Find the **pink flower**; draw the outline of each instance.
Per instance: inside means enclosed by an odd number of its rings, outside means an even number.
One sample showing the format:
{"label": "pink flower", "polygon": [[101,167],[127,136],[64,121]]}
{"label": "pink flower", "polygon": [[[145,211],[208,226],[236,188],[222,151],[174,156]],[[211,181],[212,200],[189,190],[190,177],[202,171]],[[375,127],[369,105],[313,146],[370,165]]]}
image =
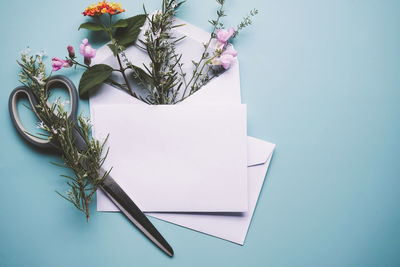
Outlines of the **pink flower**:
{"label": "pink flower", "polygon": [[216,33],[217,37],[217,39],[216,50],[220,50],[221,51],[227,44],[227,42],[232,36],[235,32],[234,28],[232,27],[228,29],[228,31],[224,29],[218,29]]}
{"label": "pink flower", "polygon": [[217,37],[218,41],[223,42],[221,43],[226,43],[229,39],[234,33],[235,31],[233,27],[232,27],[228,29],[228,31],[224,29],[218,29],[216,35],[217,33]]}
{"label": "pink flower", "polygon": [[237,51],[234,49],[232,45],[229,45],[225,51],[224,50],[220,56],[220,57],[213,59],[212,64],[212,65],[216,66],[223,65],[221,66],[225,69],[229,69],[237,55]]}
{"label": "pink flower", "polygon": [[68,53],[70,58],[75,58],[75,52],[74,48],[70,45],[67,47]]}
{"label": "pink flower", "polygon": [[57,71],[63,67],[71,67],[71,65],[69,61],[56,58],[57,57],[53,57],[52,60],[52,67],[53,71]]}
{"label": "pink flower", "polygon": [[225,46],[226,44],[227,43],[223,43],[219,41],[217,41],[215,48],[216,51],[221,52]]}
{"label": "pink flower", "polygon": [[237,51],[234,49],[233,45],[229,45],[226,49],[222,54],[222,55],[227,54],[225,55],[230,55],[234,57],[238,56],[237,55]]}
{"label": "pink flower", "polygon": [[87,38],[85,38],[80,45],[80,52],[84,57],[85,58],[94,58],[96,54],[96,49],[93,49],[89,43]]}

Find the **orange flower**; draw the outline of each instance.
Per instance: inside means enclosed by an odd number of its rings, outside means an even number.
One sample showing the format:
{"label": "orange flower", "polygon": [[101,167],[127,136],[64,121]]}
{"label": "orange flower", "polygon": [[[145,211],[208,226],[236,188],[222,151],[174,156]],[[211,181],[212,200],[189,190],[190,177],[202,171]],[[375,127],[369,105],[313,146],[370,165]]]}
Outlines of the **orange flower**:
{"label": "orange flower", "polygon": [[109,13],[107,14],[113,15],[121,13],[125,11],[125,9],[122,9],[121,4],[113,2],[111,3],[104,0],[102,1],[104,2],[98,2],[97,4],[93,4],[86,8],[82,14],[85,16],[100,16],[98,15]]}

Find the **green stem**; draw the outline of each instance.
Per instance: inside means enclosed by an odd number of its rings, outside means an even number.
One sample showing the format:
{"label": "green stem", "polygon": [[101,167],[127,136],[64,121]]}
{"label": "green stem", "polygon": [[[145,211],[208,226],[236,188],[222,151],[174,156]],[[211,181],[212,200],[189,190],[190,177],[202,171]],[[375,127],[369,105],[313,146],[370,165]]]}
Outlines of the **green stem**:
{"label": "green stem", "polygon": [[206,61],[204,63],[201,69],[194,82],[191,90],[189,95],[191,95],[192,94],[195,87],[194,86],[196,85],[197,81],[202,74],[202,72],[204,68],[207,64],[211,63],[212,61],[216,56],[213,56],[213,57]]}
{"label": "green stem", "polygon": [[[214,56],[205,62],[204,63],[199,73],[198,77],[200,77],[205,66],[211,62],[216,56]],[[187,96],[185,96],[186,90],[188,88],[185,88],[184,94],[183,94],[181,99],[178,101],[177,102],[177,103],[181,102],[194,93],[192,89]],[[197,81],[197,78],[194,83],[194,85]]]}
{"label": "green stem", "polygon": [[[117,71],[121,73],[125,81],[125,83],[128,89],[127,90],[130,94],[132,96],[136,98],[138,98],[135,93],[132,89],[129,83],[126,75],[125,72],[128,69],[123,67],[118,51],[117,50],[117,55],[116,55],[120,69],[113,69],[113,71]],[[109,27],[108,27],[102,23],[99,18],[100,23],[104,26],[105,30],[105,31],[108,35],[113,45],[116,46],[117,44],[116,40],[113,38],[112,31],[112,16],[110,13],[109,18]]]}
{"label": "green stem", "polygon": [[89,68],[89,66],[82,64],[71,58],[70,59],[72,63],[80,66],[85,68]]}
{"label": "green stem", "polygon": [[117,52],[117,58],[120,68],[119,72],[120,71],[125,81],[126,85],[128,88],[128,90],[131,95],[132,96],[136,98],[138,97],[136,95],[131,88],[125,73],[125,69],[123,68],[121,60],[119,55]]}
{"label": "green stem", "polygon": [[[205,58],[205,54],[206,54],[210,44],[213,38],[213,35],[215,32],[219,23],[221,17],[222,16],[218,15],[216,22],[213,28],[212,32],[208,41],[206,45],[203,53],[201,58],[195,68],[194,73],[189,81],[185,87],[184,93],[181,100],[182,101],[187,89],[190,85],[194,78],[196,77],[196,82],[198,79],[200,74],[197,73],[198,68],[201,63]],[[219,10],[220,11],[222,11],[223,7],[224,4],[222,4]],[[191,91],[193,90],[193,84]],[[201,68],[204,68],[204,64],[203,67]],[[191,94],[192,93],[188,94],[191,95]],[[219,12],[218,13],[219,15]]]}

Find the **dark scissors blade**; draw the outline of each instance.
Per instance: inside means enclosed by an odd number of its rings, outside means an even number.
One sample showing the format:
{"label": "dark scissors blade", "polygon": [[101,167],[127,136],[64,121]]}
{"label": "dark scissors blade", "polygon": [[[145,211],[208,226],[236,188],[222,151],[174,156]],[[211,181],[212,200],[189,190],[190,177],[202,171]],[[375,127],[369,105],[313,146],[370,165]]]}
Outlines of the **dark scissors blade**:
{"label": "dark scissors blade", "polygon": [[105,179],[101,188],[108,197],[121,211],[142,233],[157,246],[169,256],[172,257],[174,253],[172,247],[168,243],[149,220],[144,214],[127,195],[117,183],[108,175]]}

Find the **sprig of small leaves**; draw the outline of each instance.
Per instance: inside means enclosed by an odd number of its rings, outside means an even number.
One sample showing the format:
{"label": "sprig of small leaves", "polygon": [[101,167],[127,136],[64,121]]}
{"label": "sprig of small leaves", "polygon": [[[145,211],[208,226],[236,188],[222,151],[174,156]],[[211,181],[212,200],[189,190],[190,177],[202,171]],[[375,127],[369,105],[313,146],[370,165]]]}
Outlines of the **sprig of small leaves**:
{"label": "sprig of small leaves", "polygon": [[254,9],[250,11],[237,26],[235,32],[232,37],[233,38],[237,37],[240,31],[249,26],[252,25],[252,18],[258,14],[258,10],[256,9]]}
{"label": "sprig of small leaves", "polygon": [[[60,175],[68,180],[67,184],[70,188],[65,195],[55,191],[61,196],[73,204],[78,209],[83,212],[88,220],[90,216],[89,211],[89,206],[94,194],[101,184],[109,172],[101,174],[100,169],[107,155],[102,156],[104,145],[106,141],[101,142],[91,137],[91,127],[88,119],[81,114],[77,120],[72,120],[68,119],[68,115],[60,101],[57,101],[50,105],[48,103],[50,93],[46,85],[49,76],[46,75],[45,66],[42,54],[32,56],[25,52],[21,54],[21,61],[17,61],[22,69],[19,75],[21,83],[31,89],[38,103],[34,110],[42,122],[38,126],[48,134],[44,136],[52,141],[53,145],[62,152],[62,159],[64,164],[55,164],[59,166],[70,168],[75,176],[65,175]],[[76,137],[73,133],[78,133],[85,143],[85,147],[79,147],[75,142]]]}
{"label": "sprig of small leaves", "polygon": [[[150,15],[146,13],[148,26],[144,33],[144,38],[139,40],[137,46],[146,51],[150,59],[149,67],[143,64],[145,71],[138,69],[126,58],[128,66],[132,65],[132,75],[135,80],[139,81],[140,85],[148,91],[149,95],[142,100],[149,104],[174,104],[182,101],[197,91],[215,77],[219,76],[225,70],[220,66],[211,66],[211,63],[214,58],[220,56],[221,51],[214,51],[210,52],[210,46],[214,38],[216,38],[216,31],[225,27],[221,20],[226,14],[224,8],[225,0],[216,0],[219,6],[216,12],[216,18],[208,21],[213,26],[209,40],[203,44],[203,50],[201,56],[197,61],[192,60],[193,70],[189,75],[183,71],[182,54],[177,53],[175,48],[177,43],[185,37],[177,39],[171,32],[173,28],[181,26],[173,24],[176,11],[184,2],[177,3],[173,0],[163,0],[162,5],[162,9]],[[243,20],[238,26],[234,36],[240,31],[252,23],[250,18],[257,14],[258,10],[252,10]]]}
{"label": "sprig of small leaves", "polygon": [[[217,0],[219,7],[216,12],[217,18],[213,20],[209,20],[209,22],[213,27],[211,32],[210,37],[207,43],[203,44],[204,48],[201,58],[196,62],[192,61],[194,68],[192,76],[187,85],[183,94],[181,101],[183,100],[197,91],[208,82],[213,78],[219,75],[223,70],[220,68],[214,69],[209,67],[209,65],[214,56],[210,55],[209,48],[213,38],[216,38],[216,31],[224,27],[223,23],[221,22],[221,18],[226,16],[224,8],[225,0]],[[190,89],[188,94],[185,93],[189,87]]]}
{"label": "sprig of small leaves", "polygon": [[220,6],[217,12],[217,19],[208,21],[214,26],[208,42],[204,44],[204,48],[201,58],[197,61],[191,61],[194,67],[193,71],[189,77],[183,70],[182,55],[176,52],[176,44],[185,37],[177,38],[172,34],[172,30],[183,25],[174,25],[174,18],[178,9],[184,2],[177,2],[173,0],[163,0],[162,5],[162,9],[150,15],[146,13],[148,26],[144,33],[144,38],[139,40],[137,46],[143,49],[149,55],[150,61],[149,66],[143,65],[145,72],[135,66],[126,58],[127,66],[132,66],[132,76],[135,80],[139,81],[141,86],[148,90],[149,95],[141,100],[149,104],[174,104],[183,100],[195,92],[214,77],[218,75],[217,69],[212,69],[208,67],[213,57],[208,50],[213,38],[215,38],[215,31],[224,26],[219,20],[226,15],[223,9],[224,0],[217,0]]}
{"label": "sprig of small leaves", "polygon": [[149,66],[143,65],[147,73],[143,74],[136,71],[133,72],[133,78],[139,78],[143,81],[148,81],[147,89],[150,94],[143,101],[152,104],[170,104],[175,102],[179,90],[183,83],[176,69],[182,55],[176,55],[175,46],[182,38],[177,38],[172,35],[171,30],[175,27],[173,24],[176,11],[183,2],[176,3],[174,0],[163,0],[162,5],[162,9],[150,15],[146,11],[147,20],[149,27],[144,33],[144,39],[139,39],[140,44],[139,47],[146,51],[151,61]]}

